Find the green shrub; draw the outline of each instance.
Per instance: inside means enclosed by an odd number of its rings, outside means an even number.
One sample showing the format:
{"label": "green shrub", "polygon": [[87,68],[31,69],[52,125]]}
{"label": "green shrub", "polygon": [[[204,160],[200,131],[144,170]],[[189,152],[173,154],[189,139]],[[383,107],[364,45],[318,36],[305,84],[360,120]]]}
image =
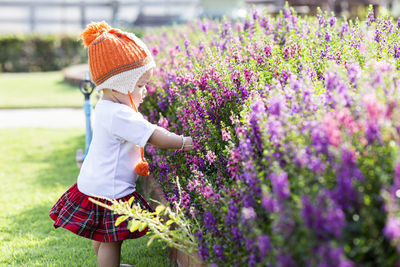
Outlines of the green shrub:
{"label": "green shrub", "polygon": [[83,46],[76,35],[10,35],[6,36],[0,36],[0,72],[18,72],[41,71],[48,71],[59,70],[69,65],[87,62],[87,53]]}

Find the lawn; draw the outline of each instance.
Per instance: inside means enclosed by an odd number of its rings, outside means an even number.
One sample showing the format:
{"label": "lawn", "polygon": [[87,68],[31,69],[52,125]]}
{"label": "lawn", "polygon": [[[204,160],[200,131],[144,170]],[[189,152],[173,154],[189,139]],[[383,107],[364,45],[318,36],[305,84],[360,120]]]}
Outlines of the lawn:
{"label": "lawn", "polygon": [[[75,181],[78,173],[74,157],[76,149],[84,147],[84,130],[36,129],[27,128],[23,129],[0,129],[0,145],[2,153],[0,153],[0,205],[1,209],[0,218],[0,266],[97,266],[90,240],[79,237],[64,229],[53,229],[52,221],[48,216],[48,211],[63,192],[69,188]],[[146,245],[148,238],[144,237],[139,239],[126,241],[123,246],[122,262],[132,264],[136,266],[170,266],[164,246],[157,243],[148,248]]]}
{"label": "lawn", "polygon": [[34,108],[57,107],[82,107],[83,101],[83,96],[77,86],[73,86],[63,82],[63,77],[61,72],[39,72],[37,73],[0,73],[0,108]]}

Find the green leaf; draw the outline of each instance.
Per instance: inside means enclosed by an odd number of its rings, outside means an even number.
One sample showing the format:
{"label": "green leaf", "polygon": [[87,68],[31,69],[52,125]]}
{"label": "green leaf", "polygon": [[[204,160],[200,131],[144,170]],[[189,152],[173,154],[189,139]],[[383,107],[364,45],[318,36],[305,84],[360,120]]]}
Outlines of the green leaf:
{"label": "green leaf", "polygon": [[[152,236],[154,237],[151,237],[147,243],[147,246],[150,246],[156,237],[157,236]],[[149,233],[149,232],[148,231],[148,233]]]}
{"label": "green leaf", "polygon": [[141,231],[142,231],[147,227],[147,223],[145,222],[141,222],[143,223],[140,223],[138,230]]}
{"label": "green leaf", "polygon": [[161,205],[160,205],[156,207],[156,211],[155,211],[157,215],[164,211],[165,210],[165,206]]}
{"label": "green leaf", "polygon": [[123,215],[119,217],[118,217],[115,223],[115,226],[118,226],[119,225],[124,221],[130,217]]}
{"label": "green leaf", "polygon": [[135,198],[133,197],[131,197],[128,201],[129,206],[133,207],[132,206],[132,204]]}
{"label": "green leaf", "polygon": [[130,229],[128,229],[132,232],[134,232],[139,228],[139,224],[141,224],[137,221],[134,221],[131,225]]}
{"label": "green leaf", "polygon": [[172,220],[168,220],[165,225],[167,226],[171,225],[174,221]]}

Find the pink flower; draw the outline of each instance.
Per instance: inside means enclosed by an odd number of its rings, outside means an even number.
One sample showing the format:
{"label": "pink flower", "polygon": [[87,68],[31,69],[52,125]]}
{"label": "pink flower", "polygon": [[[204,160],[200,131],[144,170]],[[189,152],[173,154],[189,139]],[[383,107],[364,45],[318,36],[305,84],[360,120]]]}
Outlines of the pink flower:
{"label": "pink flower", "polygon": [[150,85],[147,85],[146,88],[149,96],[152,96],[155,92],[156,91],[154,86]]}
{"label": "pink flower", "polygon": [[205,199],[209,199],[214,195],[214,191],[213,190],[210,186],[206,186],[202,191],[202,193],[205,198]]}
{"label": "pink flower", "polygon": [[187,192],[183,190],[182,193],[181,204],[185,209],[189,209],[190,201],[190,196]]}
{"label": "pink flower", "polygon": [[186,187],[190,192],[194,190],[194,187],[192,182],[189,182]]}
{"label": "pink flower", "polygon": [[156,45],[152,47],[152,52],[153,56],[157,56],[157,55],[159,52],[159,50],[157,46]]}
{"label": "pink flower", "polygon": [[223,129],[221,130],[222,136],[222,140],[226,141],[231,139],[231,137],[230,132],[225,129]]}
{"label": "pink flower", "polygon": [[196,179],[194,179],[193,182],[194,187],[197,188],[201,186],[200,182]]}
{"label": "pink flower", "polygon": [[239,32],[243,31],[242,30],[242,24],[238,22],[235,24],[235,29]]}
{"label": "pink flower", "polygon": [[216,157],[215,153],[211,151],[208,151],[206,157],[207,160],[211,163],[213,163],[215,161]]}
{"label": "pink flower", "polygon": [[339,124],[335,119],[332,113],[325,115],[323,119],[323,123],[325,127],[329,142],[334,146],[337,147],[341,144],[341,135],[339,127]]}
{"label": "pink flower", "polygon": [[164,128],[168,130],[169,128],[169,123],[167,119],[165,118],[160,118],[158,122],[158,124],[159,126]]}
{"label": "pink flower", "polygon": [[237,116],[235,116],[235,117],[231,115],[230,117],[229,117],[233,125],[234,124],[239,124],[240,122]]}
{"label": "pink flower", "polygon": [[338,111],[336,115],[338,119],[339,122],[344,126],[349,129],[351,133],[355,133],[356,132],[359,130],[359,126],[354,121],[351,113],[349,109],[348,108],[344,108],[344,109]]}
{"label": "pink flower", "polygon": [[201,190],[202,186],[202,185],[197,179],[193,179],[195,180],[190,181],[186,187],[189,190],[187,191],[193,192],[191,191],[199,192]]}
{"label": "pink flower", "polygon": [[388,218],[386,224],[384,228],[384,232],[385,236],[392,240],[397,241],[400,237],[400,222],[399,218],[391,216],[388,216]]}
{"label": "pink flower", "polygon": [[384,112],[383,105],[380,103],[378,101],[375,93],[371,93],[367,95],[366,94],[363,98],[363,101],[366,106],[367,112],[369,116],[370,119],[374,120],[378,120]]}

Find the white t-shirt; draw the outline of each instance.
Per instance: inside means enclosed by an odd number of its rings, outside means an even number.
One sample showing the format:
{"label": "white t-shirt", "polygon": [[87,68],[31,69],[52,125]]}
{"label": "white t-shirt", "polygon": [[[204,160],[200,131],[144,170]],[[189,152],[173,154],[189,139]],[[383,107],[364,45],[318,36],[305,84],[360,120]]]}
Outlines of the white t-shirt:
{"label": "white t-shirt", "polygon": [[157,126],[145,120],[141,114],[135,111],[129,106],[102,99],[96,104],[92,140],[86,157],[81,168],[77,181],[78,189],[83,193],[87,195],[103,196],[114,199],[123,197],[135,191],[136,183],[138,176],[134,171],[134,168],[141,158],[140,151],[140,147],[144,147]]}

